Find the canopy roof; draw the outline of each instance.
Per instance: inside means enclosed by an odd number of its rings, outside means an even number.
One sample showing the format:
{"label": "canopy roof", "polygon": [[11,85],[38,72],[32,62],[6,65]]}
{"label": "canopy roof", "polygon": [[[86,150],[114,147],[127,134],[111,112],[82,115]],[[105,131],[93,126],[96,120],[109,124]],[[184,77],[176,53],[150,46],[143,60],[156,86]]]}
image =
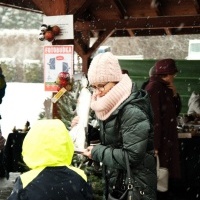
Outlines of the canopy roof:
{"label": "canopy roof", "polygon": [[[200,0],[77,0],[59,0],[55,1],[49,0],[1,0],[0,5],[7,6],[44,14],[48,16],[74,14],[74,33],[75,37],[73,43],[75,47],[75,51],[83,58],[85,55],[88,59],[94,51],[109,37],[126,37],[149,36],[163,35],[164,36],[170,35],[193,34],[200,34]],[[90,37],[96,37],[97,39],[93,46],[89,48],[89,41]],[[65,41],[64,43],[70,43]]]}
{"label": "canopy roof", "polygon": [[[200,34],[200,0],[127,0],[77,0],[79,1],[71,0],[59,0],[60,8],[63,3],[66,5],[60,10],[55,10],[59,5],[54,1],[48,2],[48,0],[25,0],[21,1],[15,0],[1,0],[0,5],[8,6],[21,9],[45,14],[45,15],[74,14],[75,31],[90,31],[90,36],[95,36],[109,30],[114,30],[110,36],[141,36],[164,35],[194,34]],[[48,6],[52,3],[52,7]],[[50,10],[54,8],[54,11]],[[66,13],[60,13],[64,11]]]}

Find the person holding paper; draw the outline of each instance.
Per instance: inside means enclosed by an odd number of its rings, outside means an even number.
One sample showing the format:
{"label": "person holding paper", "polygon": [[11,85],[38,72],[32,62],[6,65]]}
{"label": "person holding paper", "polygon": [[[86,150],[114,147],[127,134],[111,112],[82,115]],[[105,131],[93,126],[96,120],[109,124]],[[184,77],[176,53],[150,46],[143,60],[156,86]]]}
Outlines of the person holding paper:
{"label": "person holding paper", "polygon": [[88,71],[88,79],[91,87],[93,87],[93,93],[91,101],[91,107],[94,111],[100,127],[100,144],[88,146],[84,151],[83,155],[97,162],[101,162],[103,166],[104,194],[103,199],[108,199],[108,195],[111,194],[114,198],[119,199],[126,189],[127,187],[125,154],[125,150],[128,155],[131,168],[131,173],[134,180],[134,186],[137,187],[140,194],[141,199],[145,200],[149,199],[156,200],[156,186],[157,182],[156,171],[156,167],[154,155],[153,136],[153,129],[152,122],[153,118],[150,103],[147,92],[143,90],[138,90],[136,86],[127,74],[123,74],[117,58],[110,52],[109,52],[99,54],[93,58]]}

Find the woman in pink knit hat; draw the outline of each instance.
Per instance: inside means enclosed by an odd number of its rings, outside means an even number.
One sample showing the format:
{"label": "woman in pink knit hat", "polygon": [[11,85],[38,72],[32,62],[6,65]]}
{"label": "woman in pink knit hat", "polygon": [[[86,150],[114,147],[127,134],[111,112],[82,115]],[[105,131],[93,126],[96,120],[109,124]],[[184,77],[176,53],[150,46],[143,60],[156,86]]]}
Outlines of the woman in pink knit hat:
{"label": "woman in pink knit hat", "polygon": [[149,97],[145,91],[137,90],[136,86],[127,74],[123,74],[117,58],[111,52],[105,52],[107,53],[98,54],[91,62],[88,73],[88,79],[91,87],[93,87],[93,93],[91,103],[91,107],[94,111],[97,119],[99,120],[100,130],[100,136],[101,144],[87,147],[82,154],[95,161],[101,162],[103,165],[103,174],[105,186],[103,199],[109,199],[107,195],[111,194],[118,199],[125,192],[127,183],[126,173],[125,152],[127,152],[130,164],[132,177],[134,180],[134,186],[138,188],[140,199],[147,200],[149,199],[156,200],[156,183],[157,185],[156,168],[154,154],[153,135],[152,120],[153,120]]}

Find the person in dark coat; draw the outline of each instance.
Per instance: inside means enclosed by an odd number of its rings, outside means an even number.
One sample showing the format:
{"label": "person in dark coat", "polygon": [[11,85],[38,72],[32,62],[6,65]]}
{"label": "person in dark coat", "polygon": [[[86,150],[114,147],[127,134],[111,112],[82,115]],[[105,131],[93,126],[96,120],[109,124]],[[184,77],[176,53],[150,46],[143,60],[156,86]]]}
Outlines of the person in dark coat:
{"label": "person in dark coat", "polygon": [[[5,139],[2,135],[1,128],[0,126],[0,177],[5,177],[5,171],[3,163],[3,153],[5,141]],[[0,105],[2,102],[3,98],[5,95],[6,88],[7,86],[6,82],[5,77],[3,74],[3,72],[1,66],[0,67]],[[0,114],[0,118],[1,120],[1,116]]]}
{"label": "person in dark coat", "polygon": [[4,149],[4,153],[3,160],[4,166],[6,173],[7,178],[9,178],[9,173],[12,172],[23,172],[27,171],[27,167],[24,162],[22,156],[22,146],[23,142],[28,130],[15,129],[15,126],[12,133],[9,133]]}
{"label": "person in dark coat", "polygon": [[[5,78],[4,74],[3,76],[2,68],[0,66],[0,105],[2,102],[3,98],[5,95],[5,91],[7,86]],[[5,139],[2,135],[1,131],[1,127],[0,129],[0,151],[3,150],[5,141]],[[0,118],[1,120],[1,116],[0,114]]]}
{"label": "person in dark coat", "polygon": [[0,151],[3,150],[4,146],[6,140],[5,139],[1,134],[0,137]]}
{"label": "person in dark coat", "polygon": [[123,74],[117,58],[110,52],[105,52],[107,53],[98,54],[91,62],[88,73],[88,79],[90,84],[94,89],[91,101],[91,107],[95,112],[96,118],[98,119],[100,127],[100,144],[88,146],[82,154],[95,161],[103,163],[103,179],[105,183],[104,192],[104,199],[108,199],[108,194],[112,194],[117,200],[125,190],[125,183],[127,180],[126,173],[125,152],[127,152],[129,159],[132,176],[134,180],[134,186],[139,188],[140,196],[142,200],[156,199],[156,185],[157,181],[156,172],[156,167],[154,155],[153,136],[152,112],[148,95],[146,91],[140,90],[138,91],[136,86],[127,74]]}
{"label": "person in dark coat", "polygon": [[71,166],[71,162],[73,157],[74,151],[74,146],[73,142],[65,125],[61,120],[57,119],[50,119],[46,120],[38,120],[31,128],[27,134],[25,138],[23,143],[22,150],[23,159],[28,167],[30,168],[30,171],[24,173],[19,176],[15,182],[13,190],[8,200],[18,200],[22,199],[31,200],[51,200],[49,199],[62,200],[66,199],[69,200],[92,200],[93,198],[91,186],[87,182],[87,178],[83,170],[75,167]]}
{"label": "person in dark coat", "polygon": [[141,87],[141,89],[145,90],[146,84],[147,86],[150,80],[150,77],[153,76],[154,72],[154,66],[150,68],[149,73],[149,78],[144,82],[143,83]]}
{"label": "person in dark coat", "polygon": [[[155,62],[155,68],[154,75],[150,78],[150,82],[148,84],[144,89],[149,93],[152,107],[154,114],[154,138],[155,154],[159,155],[160,162],[160,166],[163,167],[168,168],[169,172],[169,194],[171,185],[174,181],[179,179],[181,174],[180,171],[180,165],[179,148],[177,128],[177,117],[181,110],[181,100],[179,95],[176,90],[174,83],[174,79],[178,71],[174,59],[165,59]],[[164,196],[167,196],[167,194],[162,194],[162,200],[164,200]]]}
{"label": "person in dark coat", "polygon": [[0,105],[2,102],[2,100],[5,95],[5,91],[7,86],[5,79],[5,75],[4,77],[2,69],[0,66]]}
{"label": "person in dark coat", "polygon": [[[7,86],[6,82],[5,77],[3,74],[3,72],[1,66],[0,67],[0,105],[2,102],[3,98],[5,95],[6,88]],[[1,127],[0,129],[0,151],[3,150],[5,141],[5,139],[2,135],[1,131]],[[1,116],[0,114],[0,118],[1,120]]]}
{"label": "person in dark coat", "polygon": [[28,170],[28,169],[23,160],[22,155],[22,147],[23,141],[28,131],[29,129],[30,131],[30,124],[28,120],[25,124],[24,129],[16,129],[16,127],[13,128],[12,133],[9,134],[5,145],[4,150],[3,162],[6,174],[6,177],[9,178],[9,173],[12,172],[20,172],[22,173]]}
{"label": "person in dark coat", "polygon": [[0,178],[4,178],[5,176],[5,171],[3,161],[3,152],[5,141],[6,141],[4,137],[0,134]]}

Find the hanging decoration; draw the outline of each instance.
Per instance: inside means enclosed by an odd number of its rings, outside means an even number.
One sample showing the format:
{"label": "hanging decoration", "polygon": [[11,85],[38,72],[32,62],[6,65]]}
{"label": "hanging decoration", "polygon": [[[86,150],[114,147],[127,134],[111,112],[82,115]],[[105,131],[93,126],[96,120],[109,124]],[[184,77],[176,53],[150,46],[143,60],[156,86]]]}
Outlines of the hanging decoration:
{"label": "hanging decoration", "polygon": [[70,78],[70,74],[67,72],[60,72],[58,75],[58,76],[55,83],[58,85],[57,89],[58,91],[53,97],[51,100],[54,104],[55,103],[64,95],[64,93],[72,91],[73,87],[74,80],[72,79],[74,78]]}
{"label": "hanging decoration", "polygon": [[70,74],[67,72],[60,72],[58,75],[58,76],[56,80],[56,84],[58,85],[58,89],[57,89],[58,91],[62,88],[64,87],[67,91],[71,91],[72,89],[73,79],[70,79]]}
{"label": "hanging decoration", "polygon": [[50,26],[51,25],[42,24],[40,30],[39,36],[39,40],[43,41],[46,40],[50,42],[54,40],[56,36],[58,36],[61,32],[61,31],[60,27],[56,25]]}

